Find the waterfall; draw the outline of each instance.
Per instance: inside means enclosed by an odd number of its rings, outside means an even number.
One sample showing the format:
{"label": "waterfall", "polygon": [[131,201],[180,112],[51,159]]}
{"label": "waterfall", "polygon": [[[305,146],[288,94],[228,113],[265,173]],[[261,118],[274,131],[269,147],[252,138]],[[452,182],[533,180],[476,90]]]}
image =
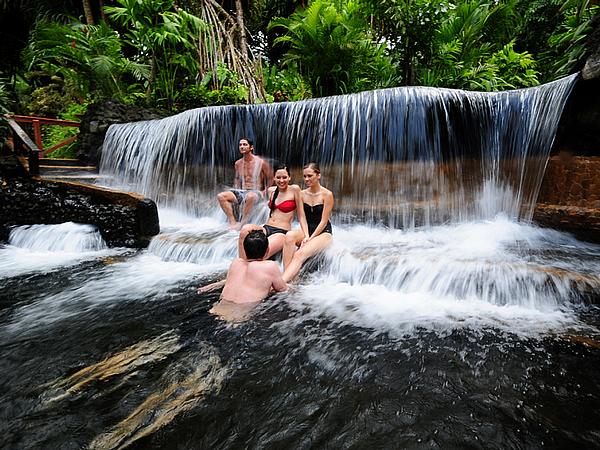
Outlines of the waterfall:
{"label": "waterfall", "polygon": [[233,180],[233,163],[239,156],[237,143],[241,137],[248,136],[255,141],[255,153],[272,161],[283,161],[297,168],[292,174],[294,182],[301,182],[299,167],[310,161],[319,162],[322,170],[322,183],[336,194],[335,212],[339,220],[382,221],[394,227],[409,227],[489,219],[501,214],[516,220],[530,220],[563,107],[576,79],[576,74],[535,88],[490,93],[420,87],[403,87],[290,103],[199,108],[160,120],[112,125],[109,129],[103,147],[100,172],[110,185],[137,191],[154,199],[158,204],[197,214],[216,209],[215,194]]}
{"label": "waterfall", "polygon": [[71,222],[65,222],[65,223],[53,225],[29,225],[17,227],[11,230],[9,237],[9,244],[21,248],[40,251],[50,251],[55,252],[59,251],[76,253],[98,251],[108,249],[100,234],[94,226],[85,224],[78,224]]}

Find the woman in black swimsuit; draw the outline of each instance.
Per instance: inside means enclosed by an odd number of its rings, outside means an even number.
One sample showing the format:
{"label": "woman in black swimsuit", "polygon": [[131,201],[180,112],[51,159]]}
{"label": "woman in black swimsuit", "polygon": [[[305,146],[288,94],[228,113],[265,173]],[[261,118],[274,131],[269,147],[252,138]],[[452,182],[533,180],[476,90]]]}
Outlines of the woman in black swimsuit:
{"label": "woman in black swimsuit", "polygon": [[308,235],[301,230],[294,230],[287,233],[283,253],[283,259],[285,270],[283,276],[284,281],[288,282],[294,279],[307,259],[328,247],[332,241],[332,229],[330,218],[334,203],[334,197],[331,191],[321,186],[320,181],[321,175],[319,166],[314,162],[306,165],[303,169],[304,184],[308,187],[301,191],[304,211],[308,228]]}
{"label": "woman in black swimsuit", "polygon": [[245,253],[243,247],[243,240],[250,231],[255,230],[262,230],[268,238],[269,242],[269,248],[265,257],[268,258],[283,249],[287,232],[291,229],[295,211],[302,229],[308,232],[304,213],[305,209],[302,206],[302,197],[300,187],[294,184],[290,184],[291,179],[289,169],[284,164],[275,168],[274,178],[275,186],[269,187],[267,196],[269,200],[268,204],[270,211],[269,219],[263,227],[253,224],[244,225],[240,231],[238,245],[240,257],[245,258]]}

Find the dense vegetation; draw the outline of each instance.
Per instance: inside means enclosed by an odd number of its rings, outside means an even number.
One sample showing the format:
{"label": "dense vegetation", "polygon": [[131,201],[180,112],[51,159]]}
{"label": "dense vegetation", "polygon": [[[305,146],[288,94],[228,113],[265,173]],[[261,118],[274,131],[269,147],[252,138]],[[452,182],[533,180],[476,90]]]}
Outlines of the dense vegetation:
{"label": "dense vegetation", "polygon": [[0,111],[71,119],[91,102],[111,98],[129,104],[150,106],[173,112],[206,105],[293,100],[404,85],[422,85],[479,90],[500,90],[532,86],[572,73],[585,57],[585,43],[598,7],[586,0],[319,0],[70,0],[0,0],[0,38],[4,42],[0,60]]}

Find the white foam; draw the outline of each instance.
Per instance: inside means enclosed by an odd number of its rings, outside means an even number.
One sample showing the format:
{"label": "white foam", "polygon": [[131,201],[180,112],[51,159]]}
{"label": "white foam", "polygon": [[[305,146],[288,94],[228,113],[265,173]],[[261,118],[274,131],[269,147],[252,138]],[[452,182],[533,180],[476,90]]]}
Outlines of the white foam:
{"label": "white foam", "polygon": [[78,252],[97,251],[106,249],[107,247],[96,227],[88,224],[79,224],[71,222],[60,223],[62,224],[48,225],[28,225],[16,227],[11,230],[9,237],[9,243],[17,247],[37,250],[73,252]]}
{"label": "white foam", "polygon": [[546,308],[530,308],[514,305],[499,306],[475,298],[459,299],[449,296],[437,297],[428,292],[414,292],[410,293],[392,290],[380,285],[351,285],[344,283],[318,284],[301,286],[298,291],[287,297],[287,302],[296,309],[302,311],[305,317],[324,315],[341,323],[371,328],[375,331],[389,332],[396,335],[409,335],[418,329],[423,329],[442,332],[463,328],[472,328],[476,329],[493,328],[512,333],[531,336],[543,333],[558,332],[568,327],[575,328],[582,326],[572,313],[558,309]]}
{"label": "white foam", "polygon": [[44,296],[30,304],[17,308],[5,330],[9,332],[23,332],[73,317],[87,314],[97,308],[108,308],[127,302],[137,303],[137,308],[142,303],[164,299],[165,295],[179,284],[201,276],[223,271],[227,268],[222,264],[206,265],[178,262],[165,262],[155,255],[142,254],[126,261],[109,265],[103,270],[97,272],[84,283],[55,294]]}
{"label": "white foam", "polygon": [[[300,280],[298,290],[286,296],[288,303],[300,310],[310,309],[311,315],[322,314],[344,323],[351,323],[379,330],[407,333],[417,328],[440,329],[493,327],[517,333],[534,334],[581,326],[572,304],[577,293],[575,285],[581,281],[576,266],[573,272],[556,270],[554,265],[528,260],[523,256],[526,250],[549,251],[554,247],[553,238],[573,246],[588,247],[564,234],[510,221],[502,216],[494,220],[408,231],[362,226],[335,227],[334,244],[326,253],[326,260],[321,269]],[[600,276],[600,265],[597,261],[591,270]],[[588,282],[600,286],[599,278],[589,277]]]}
{"label": "white foam", "polygon": [[90,225],[67,222],[62,224],[52,225],[34,225],[17,227],[12,230],[9,237],[9,245],[0,248],[0,277],[10,277],[38,272],[47,272],[62,267],[73,266],[83,261],[96,259],[123,253],[126,249],[108,249],[96,228]]}

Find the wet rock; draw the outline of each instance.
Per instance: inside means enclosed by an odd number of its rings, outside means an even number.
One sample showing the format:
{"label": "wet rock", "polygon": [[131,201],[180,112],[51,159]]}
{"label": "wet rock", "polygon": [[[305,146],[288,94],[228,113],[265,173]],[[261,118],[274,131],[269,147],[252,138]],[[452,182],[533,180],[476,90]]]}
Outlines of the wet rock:
{"label": "wet rock", "polygon": [[600,209],[596,209],[573,206],[567,206],[543,204],[537,204],[534,214],[534,218],[535,222],[545,227],[557,229],[571,233],[580,239],[592,242],[600,242]]}
{"label": "wet rock", "polygon": [[136,194],[120,192],[76,183],[58,182],[50,182],[37,179],[20,179],[0,178],[0,241],[7,241],[10,227],[31,224],[55,224],[69,221],[95,225],[109,246],[146,247],[153,236],[159,233],[158,213],[155,203]]}
{"label": "wet rock", "polygon": [[573,156],[565,152],[550,158],[542,184],[533,218],[535,222],[543,226],[569,232],[581,239],[593,242],[600,242],[600,157],[591,157]]}
{"label": "wet rock", "polygon": [[93,104],[88,107],[88,108],[80,123],[80,132],[78,137],[79,147],[77,155],[78,159],[87,163],[98,165],[101,155],[101,148],[107,131],[110,125],[117,123],[123,123],[162,118],[169,114],[156,110],[139,108],[122,104],[112,100],[102,102]]}
{"label": "wet rock", "polygon": [[592,21],[591,25],[593,29],[593,31],[588,38],[586,45],[589,55],[582,70],[582,76],[584,80],[600,79],[600,16],[596,16]]}

